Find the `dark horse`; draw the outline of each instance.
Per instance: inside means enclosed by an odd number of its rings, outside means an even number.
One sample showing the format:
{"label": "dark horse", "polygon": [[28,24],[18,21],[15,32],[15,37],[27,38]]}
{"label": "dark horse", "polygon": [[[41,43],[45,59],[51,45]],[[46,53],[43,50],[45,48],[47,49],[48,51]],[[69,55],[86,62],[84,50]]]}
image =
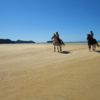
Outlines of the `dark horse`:
{"label": "dark horse", "polygon": [[53,41],[54,48],[54,52],[56,52],[57,49],[58,52],[62,52],[62,45],[64,45],[64,43],[59,37],[59,35],[57,31],[55,35],[55,32],[52,38],[51,38]]}
{"label": "dark horse", "polygon": [[87,36],[88,43],[89,51],[91,51],[91,46],[92,48],[92,50],[95,51],[96,50],[96,46],[100,47],[99,46],[99,45],[97,41],[94,37],[94,35],[92,31],[90,31],[90,32]]}

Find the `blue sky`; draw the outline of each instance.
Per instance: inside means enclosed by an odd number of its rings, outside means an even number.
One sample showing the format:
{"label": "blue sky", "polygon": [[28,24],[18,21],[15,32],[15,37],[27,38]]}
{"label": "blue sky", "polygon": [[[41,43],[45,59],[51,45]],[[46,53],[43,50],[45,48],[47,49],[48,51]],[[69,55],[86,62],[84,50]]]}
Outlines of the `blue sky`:
{"label": "blue sky", "polygon": [[93,30],[96,39],[99,40],[100,40],[100,0],[0,0],[0,38],[8,38],[14,40],[20,39],[25,40],[32,40],[38,42],[44,42],[50,40],[54,32],[58,31],[59,32],[62,39],[62,40],[67,41],[82,41],[86,40],[86,36],[89,31],[92,30]]}

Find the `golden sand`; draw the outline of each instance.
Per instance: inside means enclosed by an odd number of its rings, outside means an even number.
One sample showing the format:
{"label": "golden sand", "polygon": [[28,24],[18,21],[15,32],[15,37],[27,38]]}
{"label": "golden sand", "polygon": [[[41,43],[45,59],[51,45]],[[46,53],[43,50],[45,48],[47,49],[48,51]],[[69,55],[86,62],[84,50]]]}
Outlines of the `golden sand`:
{"label": "golden sand", "polygon": [[53,52],[53,46],[50,44],[10,44],[8,45],[0,45],[0,100],[100,100],[100,48],[97,49],[97,52],[89,52],[87,46],[88,45],[82,45],[76,44],[78,45],[72,45],[66,44],[66,45],[63,49],[64,53]]}

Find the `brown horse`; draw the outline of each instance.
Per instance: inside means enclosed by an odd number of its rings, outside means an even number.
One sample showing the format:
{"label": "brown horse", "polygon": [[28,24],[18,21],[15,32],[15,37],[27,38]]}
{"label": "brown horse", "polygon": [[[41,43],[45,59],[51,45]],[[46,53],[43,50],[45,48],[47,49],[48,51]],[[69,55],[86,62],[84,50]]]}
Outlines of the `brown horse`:
{"label": "brown horse", "polygon": [[55,35],[55,32],[52,38],[51,38],[53,41],[54,48],[54,52],[59,51],[57,52],[62,52],[62,45],[64,45],[64,42],[59,38],[58,33],[57,31]]}

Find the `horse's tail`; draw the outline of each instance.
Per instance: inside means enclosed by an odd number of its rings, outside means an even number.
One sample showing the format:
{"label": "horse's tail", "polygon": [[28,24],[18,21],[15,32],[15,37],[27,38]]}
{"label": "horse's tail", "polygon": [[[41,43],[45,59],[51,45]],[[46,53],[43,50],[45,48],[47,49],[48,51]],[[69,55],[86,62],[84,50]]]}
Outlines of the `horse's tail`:
{"label": "horse's tail", "polygon": [[61,45],[65,46],[65,42],[64,44],[63,40],[61,40]]}

